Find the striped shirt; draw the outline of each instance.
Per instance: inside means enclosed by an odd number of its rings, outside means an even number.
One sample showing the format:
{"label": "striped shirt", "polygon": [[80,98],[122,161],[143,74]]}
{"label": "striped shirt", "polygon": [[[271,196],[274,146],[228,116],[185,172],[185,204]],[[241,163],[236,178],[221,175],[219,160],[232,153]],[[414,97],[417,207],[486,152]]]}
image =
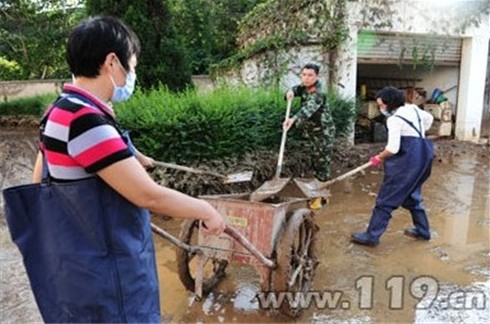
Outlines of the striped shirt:
{"label": "striped shirt", "polygon": [[77,180],[95,176],[96,172],[114,163],[132,156],[132,153],[116,128],[113,110],[105,103],[84,90],[68,83],[63,88],[63,92],[56,102],[49,108],[47,120],[42,135],[41,149],[44,153],[50,175],[54,180]]}

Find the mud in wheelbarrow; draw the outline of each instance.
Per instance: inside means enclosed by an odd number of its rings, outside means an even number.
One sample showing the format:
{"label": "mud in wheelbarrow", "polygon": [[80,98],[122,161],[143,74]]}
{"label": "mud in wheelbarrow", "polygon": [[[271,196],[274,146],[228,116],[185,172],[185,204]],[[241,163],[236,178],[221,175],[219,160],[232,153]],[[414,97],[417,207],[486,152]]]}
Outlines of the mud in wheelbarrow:
{"label": "mud in wheelbarrow", "polygon": [[[184,223],[179,240],[154,225],[153,230],[178,246],[177,252],[178,274],[184,286],[199,298],[211,292],[226,275],[226,269],[232,263],[252,265],[259,275],[262,292],[308,292],[311,288],[317,265],[316,250],[316,236],[318,229],[314,219],[314,214],[308,207],[308,200],[303,198],[283,198],[275,203],[255,202],[248,201],[250,194],[236,194],[232,195],[218,195],[201,197],[214,206],[225,218],[228,225],[224,234],[217,236],[207,235],[199,226],[199,221],[191,220]],[[280,306],[280,312],[292,317],[298,317],[302,311],[300,305],[291,305],[287,302]]]}

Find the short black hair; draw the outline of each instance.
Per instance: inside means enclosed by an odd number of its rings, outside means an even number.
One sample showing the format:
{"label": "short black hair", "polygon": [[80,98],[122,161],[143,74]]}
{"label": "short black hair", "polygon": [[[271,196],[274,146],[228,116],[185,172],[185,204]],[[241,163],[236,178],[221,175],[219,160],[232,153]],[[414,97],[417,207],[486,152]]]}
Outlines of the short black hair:
{"label": "short black hair", "polygon": [[404,105],[405,103],[405,97],[403,92],[396,88],[391,86],[388,86],[381,89],[381,90],[376,93],[375,98],[376,99],[380,98],[383,102],[383,103],[387,105],[388,110],[391,111],[396,109]]}
{"label": "short black hair", "polygon": [[90,17],[79,24],[70,34],[68,39],[66,57],[70,70],[75,76],[94,77],[98,76],[100,68],[109,53],[114,52],[125,69],[129,71],[129,60],[134,55],[138,55],[140,51],[140,43],[138,38],[134,31],[119,19],[111,16],[98,16],[94,17]]}
{"label": "short black hair", "polygon": [[305,65],[302,70],[306,69],[310,69],[314,70],[316,75],[320,74],[319,73],[320,68],[317,64],[311,63],[309,63]]}

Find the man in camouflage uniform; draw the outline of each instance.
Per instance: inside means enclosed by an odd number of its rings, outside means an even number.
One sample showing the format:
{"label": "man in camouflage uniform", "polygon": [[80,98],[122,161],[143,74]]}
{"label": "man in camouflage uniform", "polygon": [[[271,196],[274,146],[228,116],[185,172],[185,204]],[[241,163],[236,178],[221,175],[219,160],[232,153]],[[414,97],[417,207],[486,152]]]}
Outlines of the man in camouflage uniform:
{"label": "man in camouflage uniform", "polygon": [[303,131],[304,136],[309,140],[313,150],[313,161],[316,179],[323,182],[330,179],[330,167],[332,158],[333,142],[335,132],[335,128],[330,110],[328,106],[325,91],[321,82],[318,80],[319,66],[309,63],[303,67],[301,75],[301,84],[294,87],[286,93],[286,99],[291,100],[296,96],[301,96],[301,109],[296,113],[294,117],[286,119],[283,124],[283,129],[287,130],[294,124]]}

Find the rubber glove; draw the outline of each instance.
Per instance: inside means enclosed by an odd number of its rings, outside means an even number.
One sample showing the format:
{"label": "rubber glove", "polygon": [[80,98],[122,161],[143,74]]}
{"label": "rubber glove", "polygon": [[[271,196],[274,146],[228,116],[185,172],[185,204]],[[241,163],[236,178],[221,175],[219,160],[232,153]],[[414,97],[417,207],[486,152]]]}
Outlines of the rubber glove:
{"label": "rubber glove", "polygon": [[379,168],[381,166],[382,162],[378,157],[379,156],[375,155],[370,158],[369,162],[371,162],[372,166],[376,168]]}

